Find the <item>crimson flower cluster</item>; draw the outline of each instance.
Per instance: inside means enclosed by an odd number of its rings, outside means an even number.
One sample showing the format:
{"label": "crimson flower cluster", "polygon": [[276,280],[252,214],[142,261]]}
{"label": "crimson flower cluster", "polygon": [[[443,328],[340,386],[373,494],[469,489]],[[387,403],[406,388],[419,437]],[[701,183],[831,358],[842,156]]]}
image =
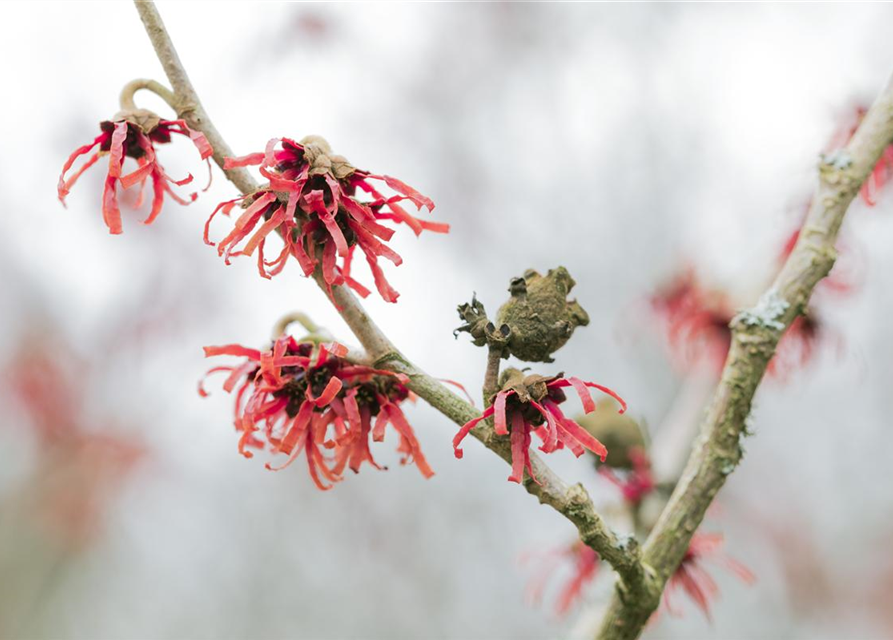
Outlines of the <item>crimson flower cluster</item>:
{"label": "crimson flower cluster", "polygon": [[[238,365],[213,367],[208,373],[228,372],[223,388],[228,392],[235,392],[234,424],[240,435],[238,449],[247,458],[253,457],[252,449],[267,449],[273,453],[288,456],[279,466],[266,465],[269,470],[279,470],[287,466],[304,451],[311,477],[319,489],[326,490],[341,479],[346,467],[357,473],[366,462],[377,469],[384,469],[372,457],[369,441],[382,442],[389,423],[401,437],[398,452],[403,455],[402,463],[413,462],[426,478],[433,475],[413,431],[399,405],[410,397],[406,376],[353,364],[346,359],[347,349],[338,343],[300,342],[290,336],[281,336],[267,352],[235,345],[205,347],[205,357],[222,355],[244,357],[245,361]],[[200,383],[199,395],[207,395]]]}
{"label": "crimson flower cluster", "polygon": [[[313,275],[318,264],[330,295],[333,285],[347,285],[364,298],[371,292],[351,276],[351,267],[356,247],[361,250],[372,273],[377,290],[384,300],[395,303],[399,295],[388,282],[378,261],[381,257],[399,266],[403,259],[386,244],[395,231],[383,225],[381,221],[407,224],[418,236],[423,230],[448,233],[449,225],[420,219],[408,213],[401,203],[408,201],[420,209],[434,210],[434,202],[397,179],[356,169],[341,156],[333,155],[327,142],[319,136],[308,136],[299,142],[286,138],[269,140],[265,152],[225,160],[226,169],[257,165],[261,174],[270,181],[268,186],[248,196],[221,203],[211,215],[205,227],[205,243],[213,245],[209,238],[209,225],[218,211],[228,215],[239,202],[245,208],[230,233],[217,244],[218,253],[228,262],[232,256],[258,254],[258,272],[266,279],[281,272],[289,256],[295,257],[305,276]],[[266,237],[277,230],[285,244],[276,259],[267,261],[264,256]],[[381,194],[372,181],[380,181],[397,194],[389,197]],[[357,198],[358,191],[368,194],[372,199],[365,202]]]}
{"label": "crimson flower cluster", "polygon": [[[175,180],[166,174],[156,155],[155,145],[171,142],[173,133],[189,137],[198,150],[203,160],[209,161],[212,149],[204,134],[191,130],[183,120],[165,120],[146,110],[137,110],[120,114],[115,121],[104,121],[100,123],[101,132],[91,143],[81,146],[70,155],[63,167],[57,187],[58,197],[63,204],[72,187],[84,172],[99,161],[102,156],[108,155],[109,163],[102,199],[102,216],[111,234],[120,234],[123,230],[117,195],[118,184],[126,190],[139,183],[141,188],[137,206],[141,204],[146,182],[151,178],[153,194],[153,206],[144,224],[151,224],[161,211],[166,193],[182,206],[196,200],[197,194],[193,192],[187,200],[179,196],[172,190],[171,185],[182,186],[194,181],[191,174],[181,180]],[[69,178],[65,176],[80,156],[88,154],[99,147]],[[123,167],[126,156],[136,160],[138,167],[130,173],[124,173]]]}
{"label": "crimson flower cluster", "polygon": [[568,447],[578,458],[588,449],[604,461],[608,450],[594,437],[575,421],[565,416],[558,405],[567,400],[563,388],[573,387],[579,396],[586,414],[594,411],[596,407],[588,388],[595,388],[614,397],[621,405],[621,414],[626,410],[626,403],[613,391],[603,386],[574,377],[565,378],[561,376],[546,377],[535,375],[523,377],[520,371],[509,369],[504,373],[509,376],[502,390],[495,394],[493,404],[484,411],[482,415],[464,424],[453,439],[454,453],[457,458],[463,458],[463,451],[460,447],[461,442],[482,420],[493,417],[496,435],[511,435],[512,472],[507,480],[521,484],[525,468],[533,480],[538,482],[531,465],[529,451],[532,440],[531,434],[535,434],[543,442],[539,449],[546,454]]}

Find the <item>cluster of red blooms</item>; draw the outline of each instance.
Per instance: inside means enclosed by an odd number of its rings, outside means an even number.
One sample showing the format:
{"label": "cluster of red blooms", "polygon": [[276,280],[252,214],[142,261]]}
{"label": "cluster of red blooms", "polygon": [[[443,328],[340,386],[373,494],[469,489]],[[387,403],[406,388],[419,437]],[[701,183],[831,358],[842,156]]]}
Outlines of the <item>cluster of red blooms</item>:
{"label": "cluster of red blooms", "polygon": [[[223,388],[228,392],[236,391],[234,424],[240,435],[238,450],[248,458],[253,456],[251,449],[268,449],[273,453],[287,455],[286,460],[277,468],[267,462],[267,469],[278,470],[289,465],[303,450],[311,477],[319,489],[326,490],[341,479],[346,467],[357,473],[364,462],[382,470],[372,456],[369,441],[383,441],[388,423],[399,433],[403,464],[413,461],[425,478],[433,475],[412,429],[399,406],[410,397],[406,376],[350,363],[346,358],[347,349],[336,343],[319,344],[299,342],[290,336],[281,336],[267,352],[235,345],[205,347],[206,357],[222,355],[244,357],[245,361],[240,365],[214,367],[207,373],[228,372]],[[207,395],[200,384],[199,394]]]}
{"label": "cluster of red blooms", "polygon": [[[450,226],[420,219],[408,213],[401,203],[408,200],[419,209],[433,210],[434,202],[397,179],[356,169],[341,156],[333,155],[327,141],[317,136],[308,136],[299,143],[286,138],[269,140],[265,152],[225,160],[226,168],[258,165],[262,175],[270,181],[268,186],[249,196],[221,203],[211,215],[205,227],[205,242],[214,245],[208,238],[210,222],[220,210],[227,216],[240,201],[246,209],[235,222],[233,230],[218,244],[218,253],[228,261],[231,256],[258,254],[258,269],[262,277],[268,278],[281,272],[289,256],[295,257],[306,276],[312,275],[320,264],[323,279],[329,290],[335,285],[347,285],[364,298],[370,291],[351,276],[351,264],[357,246],[363,252],[379,293],[387,302],[396,302],[399,295],[389,284],[378,262],[382,257],[399,266],[403,259],[387,245],[395,231],[383,225],[382,221],[407,224],[418,236],[423,230],[447,233]],[[264,246],[268,235],[274,230],[281,235],[284,245],[278,256],[269,262],[264,257]],[[372,185],[374,180],[382,181],[398,195],[385,197]],[[373,200],[365,203],[356,197],[358,190],[369,194]],[[279,200],[279,194],[288,195],[285,204]]]}
{"label": "cluster of red blooms", "polygon": [[[116,120],[100,122],[101,133],[90,143],[78,148],[70,155],[62,169],[57,189],[59,199],[63,204],[72,187],[81,175],[104,155],[108,155],[109,163],[102,199],[102,216],[111,234],[122,234],[121,214],[117,199],[117,187],[119,183],[125,190],[139,183],[142,187],[136,207],[141,206],[145,183],[151,178],[153,193],[153,203],[151,211],[144,223],[151,224],[161,211],[166,193],[178,203],[185,205],[196,199],[197,195],[193,192],[187,201],[172,191],[171,184],[182,186],[192,182],[193,178],[190,174],[184,180],[175,180],[169,177],[157,159],[155,145],[170,142],[173,134],[179,134],[190,138],[205,161],[212,155],[212,148],[203,134],[191,130],[183,120],[163,120],[146,110],[123,112]],[[66,179],[66,173],[71,169],[78,157],[89,153],[98,146],[98,150],[71,176]],[[125,175],[123,167],[126,156],[135,159],[139,167]]]}
{"label": "cluster of red blooms", "polygon": [[566,447],[579,457],[588,449],[604,460],[607,454],[605,447],[579,424],[565,416],[558,405],[567,400],[563,388],[573,387],[581,399],[585,413],[591,413],[596,407],[588,388],[595,388],[614,397],[621,405],[621,413],[627,409],[623,399],[607,387],[573,377],[567,378],[559,376],[547,377],[532,375],[514,382],[510,379],[503,389],[496,394],[492,405],[480,416],[464,424],[453,439],[455,457],[462,458],[463,450],[459,447],[462,441],[481,420],[493,417],[496,435],[510,435],[512,456],[512,473],[507,480],[521,484],[525,468],[531,478],[538,483],[531,465],[529,451],[532,440],[531,434],[536,434],[542,443],[540,450],[545,453],[550,453]]}
{"label": "cluster of red blooms", "polygon": [[[210,223],[219,211],[228,216],[239,202],[245,209],[236,221],[231,232],[216,246],[228,264],[231,257],[257,253],[259,274],[268,279],[282,271],[290,255],[294,257],[307,277],[314,273],[318,265],[330,294],[334,285],[347,285],[364,298],[371,292],[350,275],[355,248],[362,250],[380,296],[388,302],[395,302],[400,294],[389,284],[378,261],[381,257],[399,266],[403,259],[386,244],[395,232],[381,222],[404,223],[418,235],[424,230],[447,234],[449,225],[416,218],[403,207],[404,200],[432,212],[435,203],[398,179],[356,169],[342,156],[333,155],[327,142],[319,136],[309,136],[298,142],[286,138],[269,140],[265,152],[225,160],[226,169],[257,165],[269,184],[253,194],[221,203],[212,213],[205,226],[204,242],[214,245],[209,238]],[[191,174],[179,181],[169,177],[157,159],[155,145],[170,142],[173,133],[190,137],[205,161],[214,153],[203,133],[192,131],[183,120],[165,120],[146,110],[132,109],[121,112],[114,120],[101,122],[101,133],[92,142],[75,150],[64,164],[58,185],[58,198],[63,202],[80,176],[106,154],[110,158],[102,200],[102,215],[111,233],[122,234],[121,212],[118,203],[118,184],[127,189],[139,183],[141,188],[137,206],[141,205],[144,186],[151,177],[154,200],[145,224],[151,224],[161,211],[166,194],[184,206],[197,198],[194,192],[186,200],[175,193],[170,185],[182,186],[193,181]],[[285,243],[277,258],[267,261],[263,255],[267,236],[276,230]],[[70,177],[66,176],[78,158],[98,148]],[[123,171],[125,157],[136,159],[138,167],[128,174]],[[396,194],[385,197],[373,182],[381,181]],[[357,198],[358,191],[369,195],[368,202]]]}

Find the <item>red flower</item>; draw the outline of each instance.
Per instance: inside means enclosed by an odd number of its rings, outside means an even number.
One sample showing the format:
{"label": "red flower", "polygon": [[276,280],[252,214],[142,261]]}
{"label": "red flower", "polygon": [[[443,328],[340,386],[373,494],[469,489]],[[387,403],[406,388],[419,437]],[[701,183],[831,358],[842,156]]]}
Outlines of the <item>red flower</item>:
{"label": "red flower", "polygon": [[589,547],[578,540],[569,545],[545,552],[542,568],[531,580],[528,584],[527,593],[527,600],[534,605],[542,601],[542,596],[548,581],[558,568],[565,563],[572,563],[572,574],[564,584],[555,602],[555,613],[559,616],[565,616],[581,598],[584,587],[592,582],[597,575],[600,561],[599,554]]}
{"label": "red flower", "polygon": [[627,454],[632,464],[631,470],[619,473],[613,469],[605,465],[600,466],[599,473],[619,488],[626,502],[633,505],[639,504],[656,486],[651,470],[650,460],[646,452],[640,447],[631,447]]}
{"label": "red flower", "polygon": [[[690,366],[700,358],[706,358],[715,368],[717,375],[722,370],[730,347],[732,334],[729,325],[735,314],[727,296],[721,292],[707,290],[701,287],[692,271],[688,270],[661,293],[654,296],[651,301],[652,308],[665,325],[668,339],[673,353],[683,366]],[[784,378],[791,370],[805,366],[812,358],[825,331],[814,310],[810,309],[805,315],[797,318],[781,338],[775,355],[767,367],[767,372],[777,378]],[[792,236],[785,245],[785,251],[789,252],[797,238]],[[843,285],[837,285],[838,290],[843,290]]]}
{"label": "red flower", "polygon": [[[382,257],[399,266],[403,259],[386,245],[395,232],[379,222],[405,223],[418,235],[424,230],[445,233],[449,230],[448,224],[428,222],[410,215],[400,203],[407,200],[419,208],[434,209],[434,202],[397,179],[356,169],[340,156],[332,155],[328,142],[317,136],[308,136],[299,143],[286,138],[270,140],[265,152],[226,160],[226,168],[259,165],[261,174],[269,180],[269,186],[248,197],[222,203],[212,214],[206,225],[205,243],[213,245],[208,238],[209,224],[219,210],[228,215],[239,201],[246,209],[236,222],[233,230],[218,244],[218,253],[229,261],[230,256],[258,254],[258,269],[262,277],[268,278],[281,272],[290,254],[297,260],[306,276],[312,275],[319,264],[329,292],[334,285],[348,285],[364,298],[370,291],[351,277],[351,263],[357,246],[361,249],[371,270],[378,292],[387,302],[395,302],[399,294],[389,285],[378,262]],[[276,260],[266,261],[263,255],[266,238],[274,229],[284,238],[284,245]],[[377,179],[398,194],[386,198],[371,183]],[[356,196],[358,189],[370,195],[371,201],[362,203]],[[280,202],[277,194],[287,195],[286,203]],[[248,237],[247,243],[236,249]]]}
{"label": "red flower", "polygon": [[729,324],[734,316],[733,308],[724,294],[704,289],[692,269],[688,268],[663,290],[652,297],[651,306],[658,317],[665,325],[668,339],[672,352],[682,366],[686,368],[703,358],[714,365],[717,371],[721,370],[731,344],[731,332]]}
{"label": "red flower", "polygon": [[[190,183],[194,178],[190,175],[178,182],[167,175],[157,159],[154,144],[170,143],[172,134],[179,134],[190,138],[198,149],[202,158],[207,160],[212,154],[211,146],[203,134],[190,130],[183,120],[165,120],[145,110],[137,110],[120,114],[115,121],[105,121],[100,124],[102,132],[91,143],[78,148],[71,154],[63,167],[58,184],[58,196],[63,205],[70,190],[82,173],[94,164],[106,153],[109,157],[109,166],[102,201],[102,212],[104,220],[112,234],[122,234],[121,215],[117,200],[117,186],[119,182],[125,190],[138,183],[144,188],[147,179],[151,178],[153,190],[153,207],[144,224],[151,224],[160,213],[166,193],[179,203],[185,205],[196,199],[196,193],[191,194],[189,202],[176,195],[171,188],[171,183],[180,186]],[[98,150],[68,179],[65,175],[72,167],[78,157],[89,153],[98,146]],[[134,158],[140,166],[130,174],[123,174],[124,157]]]}
{"label": "red flower", "polygon": [[[383,441],[386,426],[390,423],[400,436],[399,452],[404,454],[403,463],[414,462],[425,477],[433,475],[418,442],[399,405],[410,396],[406,376],[350,363],[345,358],[346,348],[336,343],[316,345],[310,342],[299,342],[289,335],[276,340],[271,349],[263,352],[236,345],[205,347],[205,356],[228,355],[246,357],[242,365],[213,367],[207,374],[223,371],[230,373],[222,387],[229,393],[236,389],[235,426],[240,435],[239,450],[246,458],[254,457],[249,448],[269,450],[289,456],[279,467],[266,464],[268,469],[278,470],[287,466],[304,450],[311,478],[321,490],[330,489],[323,480],[333,483],[339,482],[345,466],[357,473],[364,461],[381,470],[371,455],[368,440]],[[207,395],[200,384],[199,394]]]}
{"label": "red flower", "polygon": [[493,404],[478,417],[464,424],[453,439],[455,457],[461,458],[464,452],[459,447],[462,441],[479,422],[494,416],[495,434],[511,436],[512,472],[507,480],[521,484],[525,468],[532,479],[536,481],[530,461],[529,452],[532,432],[542,440],[541,452],[550,453],[566,446],[579,458],[587,448],[604,460],[607,454],[605,447],[582,427],[564,415],[558,405],[567,399],[562,388],[573,387],[581,399],[585,413],[595,411],[595,405],[588,388],[595,388],[612,396],[620,402],[622,414],[626,409],[626,404],[615,392],[603,386],[574,377],[566,378],[560,376],[546,377],[535,375],[524,376],[520,371],[509,369],[503,374],[506,379],[501,391],[495,394]]}
{"label": "red flower", "polygon": [[750,570],[740,563],[720,553],[723,539],[721,534],[706,534],[696,533],[692,538],[688,549],[681,563],[669,580],[664,593],[664,606],[671,615],[678,615],[670,603],[671,594],[680,590],[684,591],[704,614],[707,619],[711,621],[710,604],[719,594],[718,585],[702,566],[705,559],[718,560],[747,584],[752,584],[756,578]]}

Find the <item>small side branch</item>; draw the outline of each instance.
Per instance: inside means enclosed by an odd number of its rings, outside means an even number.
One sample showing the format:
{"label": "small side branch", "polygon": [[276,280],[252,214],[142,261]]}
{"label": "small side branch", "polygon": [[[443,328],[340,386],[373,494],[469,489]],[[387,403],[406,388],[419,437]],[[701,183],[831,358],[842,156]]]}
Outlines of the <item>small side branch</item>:
{"label": "small side branch", "polygon": [[136,92],[142,90],[147,90],[159,96],[173,109],[177,111],[178,102],[175,94],[169,89],[157,81],[149,79],[135,79],[124,86],[119,97],[119,102],[122,109],[131,110],[135,110],[136,108],[134,96]]}
{"label": "small side branch", "polygon": [[482,389],[483,401],[485,407],[489,406],[490,400],[499,390],[498,380],[502,355],[501,349],[492,346],[488,346],[487,363]]}

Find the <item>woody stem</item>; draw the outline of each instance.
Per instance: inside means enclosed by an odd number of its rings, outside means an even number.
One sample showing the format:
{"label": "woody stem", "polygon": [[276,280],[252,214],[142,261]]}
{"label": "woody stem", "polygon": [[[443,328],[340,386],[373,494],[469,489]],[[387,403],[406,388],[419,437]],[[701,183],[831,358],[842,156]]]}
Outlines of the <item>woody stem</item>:
{"label": "woody stem", "polygon": [[[524,485],[528,492],[566,517],[577,529],[582,540],[618,571],[623,584],[635,591],[644,583],[645,569],[640,560],[640,551],[634,540],[621,539],[607,527],[581,484],[569,485],[552,471],[535,453],[531,452],[530,462],[539,484],[526,477]],[[338,312],[355,335],[376,367],[407,375],[410,379],[409,388],[432,406],[457,424],[462,425],[479,416],[480,412],[409,361],[372,320],[351,291],[341,286],[332,286],[332,298]],[[133,0],[147,33],[175,93],[178,115],[185,120],[191,129],[204,133],[213,148],[215,162],[223,169],[225,157],[232,157],[233,153],[208,116],[180,60],[154,3],[146,0]],[[471,434],[509,464],[513,459],[508,438],[496,436],[492,425],[484,420]],[[244,168],[223,170],[228,179],[244,194],[252,193],[259,186]],[[323,290],[328,288],[318,272],[314,278]]]}

